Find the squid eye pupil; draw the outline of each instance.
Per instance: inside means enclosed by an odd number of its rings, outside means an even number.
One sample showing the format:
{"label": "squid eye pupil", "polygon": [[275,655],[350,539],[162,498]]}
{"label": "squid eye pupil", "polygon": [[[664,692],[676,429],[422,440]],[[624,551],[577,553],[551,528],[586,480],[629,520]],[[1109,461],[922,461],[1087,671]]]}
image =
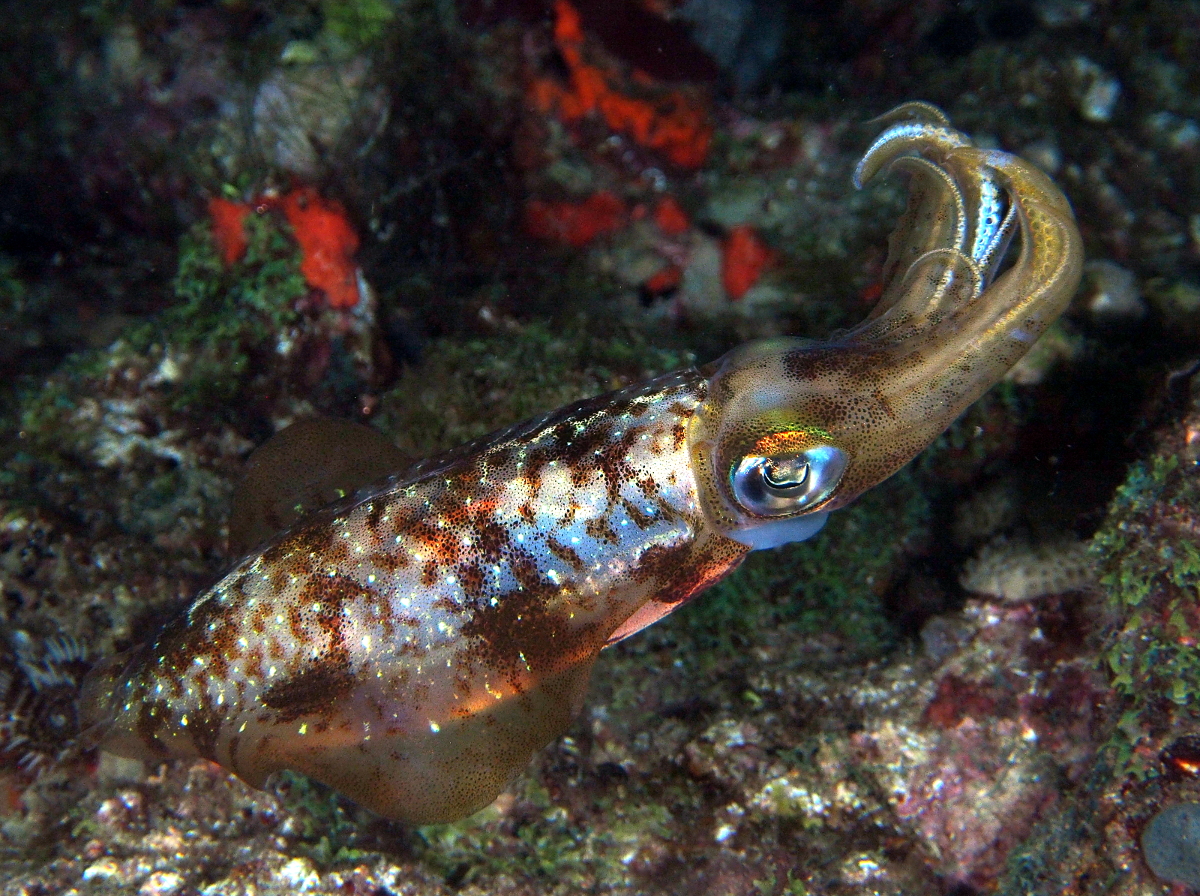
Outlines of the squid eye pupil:
{"label": "squid eye pupil", "polygon": [[810,465],[804,458],[783,459],[768,459],[763,466],[763,476],[766,484],[772,488],[782,490],[795,488],[802,485],[809,475]]}
{"label": "squid eye pupil", "polygon": [[830,445],[817,445],[793,455],[771,456],[745,455],[730,472],[730,484],[734,500],[741,508],[758,517],[778,517],[791,516],[807,512],[825,501],[837,487],[849,461],[849,455],[840,448]]}

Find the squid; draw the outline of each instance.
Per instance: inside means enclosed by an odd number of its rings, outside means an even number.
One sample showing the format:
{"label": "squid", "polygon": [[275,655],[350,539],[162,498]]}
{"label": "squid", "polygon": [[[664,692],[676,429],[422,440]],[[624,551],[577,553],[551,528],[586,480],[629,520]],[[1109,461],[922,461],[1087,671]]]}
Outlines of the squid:
{"label": "squid", "polygon": [[[736,568],[748,553],[811,537],[830,515],[907,463],[1011,368],[1066,307],[1081,279],[1081,240],[1067,200],[1047,177],[1015,155],[976,147],[933,106],[912,102],[893,111],[854,172],[859,187],[886,169],[908,175],[909,203],[890,239],[881,299],[865,321],[824,341],[775,337],[740,346],[719,359],[565,407],[412,466],[387,469],[376,483],[307,516],[244,558],[151,640],[97,666],[84,683],[81,712],[89,744],[151,762],[202,756],[259,789],[279,769],[303,772],[384,816],[416,825],[457,819],[488,805],[539,750],[564,732],[580,709],[598,652],[661,618]],[[344,449],[351,454],[355,435],[347,429]]]}

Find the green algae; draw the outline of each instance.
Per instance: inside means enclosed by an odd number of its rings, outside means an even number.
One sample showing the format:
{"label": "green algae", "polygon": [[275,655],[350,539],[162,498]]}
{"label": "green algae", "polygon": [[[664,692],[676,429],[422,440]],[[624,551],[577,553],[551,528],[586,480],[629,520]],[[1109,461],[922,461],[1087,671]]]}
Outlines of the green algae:
{"label": "green algae", "polygon": [[[1060,894],[1071,891],[1078,884],[1078,869],[1084,861],[1092,868],[1103,867],[1101,851],[1105,836],[1098,821],[1099,808],[1095,799],[1086,796],[1077,800],[1065,801],[1063,806],[1038,822],[1027,839],[1010,852],[996,891],[1003,896],[1034,896],[1038,894]],[[1118,885],[1130,874],[1129,869],[1108,865],[1105,875],[1096,876],[1088,893],[1118,893]],[[1093,788],[1111,769],[1103,767],[1093,777]]]}
{"label": "green algae", "polygon": [[25,285],[17,276],[15,261],[6,255],[0,255],[0,313],[1,319],[19,315],[23,312],[27,291]]}
{"label": "green algae", "polygon": [[1106,616],[1095,624],[1105,637],[1097,658],[1116,694],[1104,730],[1095,733],[1102,746],[1086,778],[1063,803],[1036,826],[1028,839],[1011,853],[998,892],[1006,894],[1057,893],[1074,884],[1082,867],[1094,875],[1090,892],[1108,892],[1124,885],[1132,870],[1110,859],[1105,845],[1114,838],[1103,828],[1101,804],[1125,804],[1129,811],[1162,795],[1156,788],[1165,781],[1153,744],[1174,728],[1190,729],[1200,720],[1200,655],[1194,646],[1200,635],[1200,545],[1188,534],[1200,509],[1200,485],[1173,438],[1167,438],[1143,459],[1133,463],[1111,499],[1104,522],[1093,538],[1092,550],[1099,563]]}
{"label": "green algae", "polygon": [[325,0],[321,7],[325,29],[337,39],[358,50],[368,48],[383,36],[396,14],[396,5],[386,0]]}
{"label": "green algae", "polygon": [[151,393],[171,412],[223,414],[251,388],[252,357],[275,352],[277,341],[301,320],[294,306],[308,289],[299,270],[299,252],[286,224],[270,216],[250,215],[245,222],[248,244],[244,258],[229,267],[222,262],[207,225],[198,225],[181,239],[178,266],[172,289],[177,303],[155,318],[128,328],[111,347],[72,354],[47,381],[26,389],[21,399],[21,427],[31,444],[53,455],[66,451],[89,454],[99,440],[102,411],[80,414],[85,395],[96,393],[95,383],[115,380],[135,389],[151,380]]}
{"label": "green algae", "polygon": [[785,880],[779,880],[775,872],[771,871],[765,878],[757,879],[752,882],[756,892],[765,896],[773,896],[778,893],[782,896],[809,896],[809,891],[803,880],[796,877],[794,871],[788,870]]}
{"label": "green algae", "polygon": [[515,324],[493,335],[437,340],[428,347],[421,364],[403,372],[396,385],[383,396],[375,424],[392,436],[399,447],[420,458],[465,442],[500,427],[656,374],[688,366],[693,360],[685,351],[655,347],[642,333],[629,329],[615,336],[598,329],[587,317],[574,317],[554,327],[542,321]]}
{"label": "green algae", "polygon": [[11,417],[20,438],[8,447],[20,449],[4,460],[6,494],[20,502],[68,507],[70,514],[154,542],[181,567],[222,543],[220,530],[230,486],[228,469],[220,469],[228,451],[204,452],[219,440],[236,451],[239,433],[251,429],[264,395],[277,398],[286,388],[287,357],[279,357],[281,340],[300,331],[301,319],[294,305],[307,289],[299,272],[299,254],[283,222],[267,216],[247,220],[248,247],[243,261],[225,267],[205,226],[198,226],[181,241],[178,271],[172,286],[177,302],[156,317],[127,327],[120,338],[103,349],[86,350],[66,357],[49,377],[19,381],[14,386]]}
{"label": "green algae", "polygon": [[370,855],[366,833],[372,816],[327,786],[315,781],[300,773],[286,770],[279,772],[272,788],[281,797],[292,814],[291,834],[303,853],[319,865],[324,867],[357,862]]}
{"label": "green algae", "polygon": [[576,815],[554,801],[543,783],[531,776],[517,785],[517,802],[508,815],[494,805],[459,822],[421,827],[414,832],[413,844],[417,857],[455,887],[507,878],[528,881],[538,886],[540,892],[578,892],[629,884],[629,862],[647,843],[669,839],[672,827],[671,810],[648,792],[601,794],[589,805],[587,816]]}
{"label": "green algae", "polygon": [[1134,465],[1112,500],[1106,522],[1094,538],[1093,547],[1103,566],[1101,583],[1116,624],[1103,657],[1116,691],[1123,697],[1125,706],[1110,742],[1118,766],[1139,778],[1153,772],[1134,748],[1140,739],[1166,725],[1165,706],[1194,720],[1200,719],[1200,653],[1196,649],[1200,623],[1196,608],[1200,590],[1200,545],[1185,533],[1200,508],[1200,485],[1174,454],[1158,454]]}
{"label": "green algae", "polygon": [[754,643],[763,632],[783,627],[799,635],[832,635],[847,648],[847,662],[881,655],[901,637],[886,611],[884,598],[899,572],[906,551],[928,535],[933,508],[915,475],[907,469],[865,495],[848,508],[832,514],[825,528],[810,540],[769,551],[753,552],[739,570],[680,610],[666,624],[691,642],[689,653],[703,667],[719,667],[738,644]]}
{"label": "green algae", "polygon": [[248,319],[258,334],[277,332],[296,317],[292,304],[304,294],[306,288],[299,270],[300,253],[289,227],[272,215],[249,214],[244,221],[247,245],[244,257],[227,266],[220,257],[207,224],[198,225],[181,239],[179,263],[172,290],[180,304],[167,312],[161,323],[175,340],[185,345],[211,338],[213,333],[228,333],[237,322]]}
{"label": "green algae", "polygon": [[245,257],[228,268],[218,255],[206,225],[195,228],[181,240],[179,268],[174,283],[174,293],[179,302],[140,335],[146,348],[157,343],[187,353],[187,363],[174,387],[170,405],[175,410],[205,408],[216,411],[236,400],[247,385],[247,375],[254,354],[270,352],[300,318],[294,307],[307,289],[299,269],[300,253],[286,225],[270,216],[247,215],[245,226],[248,243]]}

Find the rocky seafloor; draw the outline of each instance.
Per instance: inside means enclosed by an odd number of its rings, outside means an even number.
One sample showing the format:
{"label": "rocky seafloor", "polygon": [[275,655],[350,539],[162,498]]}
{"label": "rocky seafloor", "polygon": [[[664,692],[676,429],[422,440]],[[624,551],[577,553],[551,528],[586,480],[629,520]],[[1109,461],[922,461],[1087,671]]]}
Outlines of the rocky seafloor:
{"label": "rocky seafloor", "polygon": [[[1089,0],[602,3],[441,2],[437,0],[178,3],[67,4],[46,15],[13,8],[3,24],[0,160],[0,894],[577,894],[1152,894],[1200,884],[1200,489],[1200,3]],[[737,573],[650,629],[602,653],[582,715],[490,808],[454,824],[412,827],[386,821],[298,775],[280,775],[260,793],[207,762],[148,765],[89,750],[78,738],[77,683],[94,661],[143,640],[236,559],[228,546],[230,501],[252,448],[292,421],[319,414],[368,422],[415,459],[545,410],[715,356],[744,339],[783,332],[819,337],[868,313],[904,192],[896,180],[856,193],[850,172],[879,127],[863,123],[909,98],[934,102],[979,143],[1019,153],[1051,173],[1074,205],[1088,252],[1084,283],[1067,313],[1016,369],[905,470],[839,512],[813,541],[753,555]]]}

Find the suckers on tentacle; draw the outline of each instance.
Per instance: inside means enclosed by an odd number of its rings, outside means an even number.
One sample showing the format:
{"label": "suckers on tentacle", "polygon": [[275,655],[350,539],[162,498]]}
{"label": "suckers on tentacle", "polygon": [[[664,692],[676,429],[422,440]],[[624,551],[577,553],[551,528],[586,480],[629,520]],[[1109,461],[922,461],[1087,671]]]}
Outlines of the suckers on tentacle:
{"label": "suckers on tentacle", "polygon": [[[1070,300],[1080,275],[1081,245],[1067,202],[1046,177],[1012,155],[976,149],[931,106],[908,103],[866,154],[855,177],[862,183],[888,165],[910,175],[910,203],[890,242],[882,299],[866,322],[828,341],[766,340],[742,346],[702,370],[687,370],[568,407],[399,472],[388,481],[310,516],[244,560],[149,643],[113,659],[90,674],[82,698],[90,735],[106,749],[148,759],[199,756],[215,761],[257,787],[279,768],[304,771],[384,815],[417,823],[453,819],[488,804],[539,748],[564,731],[579,707],[600,649],[650,624],[734,568],[748,551],[810,537],[827,516],[908,462],[1013,365]],[[1015,236],[1020,252],[1005,269],[1007,247]]]}

